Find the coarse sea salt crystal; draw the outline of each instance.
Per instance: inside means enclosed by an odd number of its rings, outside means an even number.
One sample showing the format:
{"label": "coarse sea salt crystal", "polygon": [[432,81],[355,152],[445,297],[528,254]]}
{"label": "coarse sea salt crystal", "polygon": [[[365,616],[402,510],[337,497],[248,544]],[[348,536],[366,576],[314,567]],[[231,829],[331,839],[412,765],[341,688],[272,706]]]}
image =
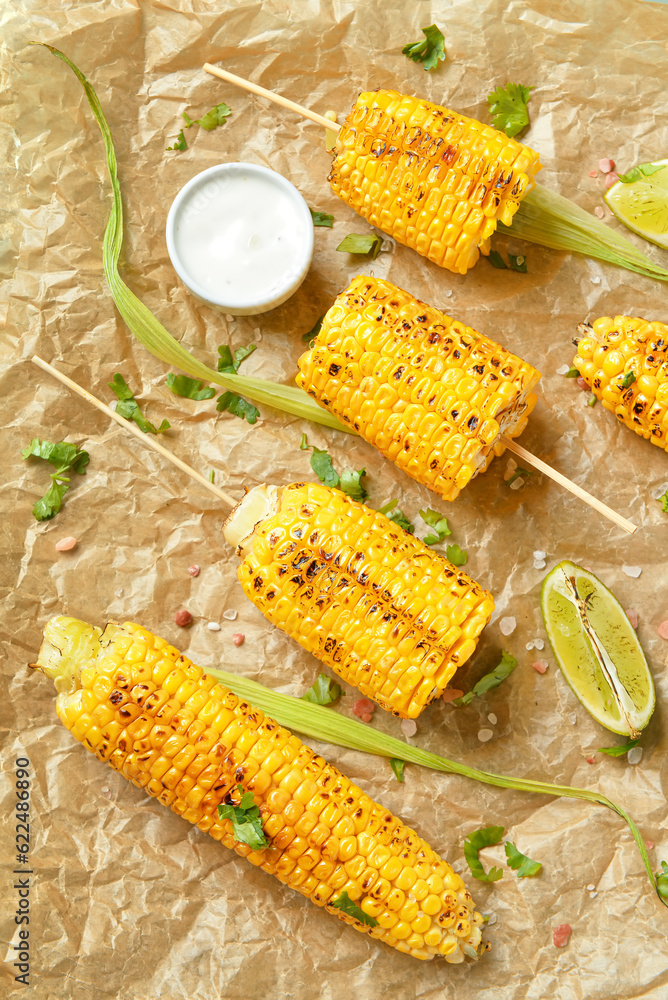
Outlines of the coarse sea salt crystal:
{"label": "coarse sea salt crystal", "polygon": [[490,713],[487,717],[488,721],[493,725],[496,725],[498,720],[496,715],[494,713]]}
{"label": "coarse sea salt crystal", "polygon": [[543,640],[539,638],[534,640],[534,644],[536,649],[540,650],[544,650],[543,649],[545,645],[544,640]]}
{"label": "coarse sea salt crystal", "polygon": [[543,570],[546,566],[546,562],[543,558],[543,560],[534,560],[533,564],[533,568],[539,570]]}
{"label": "coarse sea salt crystal", "polygon": [[657,488],[657,490],[652,494],[653,498],[657,500],[663,497],[667,491],[668,487],[662,486]]}
{"label": "coarse sea salt crystal", "polygon": [[638,746],[637,746],[630,749],[627,754],[627,760],[630,765],[634,765],[638,764],[641,760],[643,755],[643,748]]}
{"label": "coarse sea salt crystal", "polygon": [[594,210],[595,215],[601,220],[605,217],[605,213],[604,209],[600,206],[596,206]]}
{"label": "coarse sea salt crystal", "polygon": [[590,278],[592,284],[596,285],[600,284],[601,280],[600,276],[595,275]]}
{"label": "coarse sea salt crystal", "polygon": [[594,884],[590,884],[586,886],[587,891],[589,891],[590,892],[595,890],[595,886]]}
{"label": "coarse sea salt crystal", "polygon": [[417,723],[413,720],[410,719],[406,720],[402,720],[401,725],[401,729],[405,737],[409,738],[415,735],[417,731]]}
{"label": "coarse sea salt crystal", "polygon": [[534,647],[535,644],[534,641],[531,641],[526,644],[526,647],[525,647],[527,651],[531,651]]}
{"label": "coarse sea salt crystal", "polygon": [[489,729],[483,728],[478,732],[477,736],[479,741],[483,743],[487,742],[492,739],[494,735],[493,731]]}
{"label": "coarse sea salt crystal", "polygon": [[488,914],[488,918],[487,923],[488,926],[496,923],[498,919],[498,917],[496,913],[492,912]]}
{"label": "coarse sea salt crystal", "polygon": [[571,724],[576,725],[577,723],[577,714],[574,712],[569,715],[569,720]]}
{"label": "coarse sea salt crystal", "polygon": [[598,896],[598,892],[597,891],[593,891],[589,893],[589,895],[590,899],[594,899]]}
{"label": "coarse sea salt crystal", "polygon": [[629,577],[636,579],[640,576],[642,572],[642,568],[639,566],[622,565],[622,572]]}
{"label": "coarse sea salt crystal", "polygon": [[508,616],[501,619],[499,623],[499,628],[503,636],[510,636],[515,630],[517,625],[516,618],[512,616]]}
{"label": "coarse sea salt crystal", "polygon": [[517,479],[512,483],[511,483],[509,488],[514,491],[519,490],[524,484],[525,480],[521,476]]}
{"label": "coarse sea salt crystal", "polygon": [[221,626],[216,622],[211,621],[207,623],[207,626],[208,630],[213,631],[211,632],[216,632],[221,630]]}
{"label": "coarse sea salt crystal", "polygon": [[229,621],[234,621],[237,617],[237,611],[232,609],[228,609],[223,612],[223,618]]}
{"label": "coarse sea salt crystal", "polygon": [[543,560],[545,559],[547,554],[545,551],[541,550],[536,550],[533,552],[533,556],[535,560]]}
{"label": "coarse sea salt crystal", "polygon": [[556,374],[560,375],[561,376],[565,375],[570,369],[570,366],[567,364],[563,364],[558,368],[556,370]]}

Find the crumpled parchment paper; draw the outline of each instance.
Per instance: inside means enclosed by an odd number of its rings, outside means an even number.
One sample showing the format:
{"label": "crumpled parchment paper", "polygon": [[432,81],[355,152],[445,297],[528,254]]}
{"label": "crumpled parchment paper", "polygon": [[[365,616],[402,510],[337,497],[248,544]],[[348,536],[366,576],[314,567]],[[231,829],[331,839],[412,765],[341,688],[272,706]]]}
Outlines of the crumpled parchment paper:
{"label": "crumpled parchment paper", "polygon": [[[655,868],[667,854],[665,766],[666,647],[655,628],[668,614],[667,521],[653,497],[668,484],[667,455],[630,433],[556,370],[573,356],[571,339],[580,320],[621,312],[666,321],[666,287],[618,268],[499,238],[497,248],[527,255],[527,275],[495,270],[484,260],[465,277],[449,274],[397,245],[370,265],[334,251],[343,236],[369,227],[328,192],[328,158],[319,128],[207,76],[200,67],[209,60],[316,109],[345,113],[360,90],[383,86],[420,94],[487,121],[486,94],[510,80],[534,86],[526,141],[542,153],[541,180],[591,210],[602,203],[603,179],[587,176],[600,157],[612,157],[621,169],[668,154],[665,96],[668,7],[636,0],[575,2],[462,0],[446,3],[168,0],[164,2],[18,0],[2,10],[4,230],[3,276],[1,601],[3,768],[3,857],[13,858],[13,761],[27,754],[32,770],[31,997],[214,1000],[413,997],[512,1000],[660,1000],[668,995],[667,912],[653,895],[627,828],[612,812],[586,804],[497,790],[407,765],[405,784],[397,783],[386,761],[322,744],[317,749],[415,828],[463,873],[462,839],[481,825],[502,824],[519,849],[544,863],[539,878],[518,880],[509,868],[494,886],[466,879],[483,912],[496,915],[485,933],[493,949],[474,967],[418,962],[363,937],[189,826],[85,752],[56,720],[52,684],[24,667],[35,658],[44,621],[61,611],[99,623],[130,618],[167,637],[203,665],[220,665],[300,695],[318,674],[318,663],[270,625],[242,595],[220,530],[224,512],[212,497],[26,361],[36,351],[108,402],[110,376],[121,370],[152,421],[170,420],[167,446],[235,495],[258,481],[290,482],[310,476],[308,453],[298,450],[301,434],[330,451],[337,467],[367,468],[371,505],[397,497],[409,517],[438,500],[358,440],[269,411],[253,427],[206,404],[176,398],[165,386],[166,368],[133,339],[115,311],[102,272],[101,245],[111,200],[100,136],[79,84],[66,66],[29,40],[50,42],[70,56],[95,84],[115,139],[127,222],[123,270],[126,281],[182,342],[211,365],[219,344],[259,344],[242,371],[290,382],[306,333],[353,274],[370,268],[524,355],[543,372],[541,398],[521,442],[642,526],[633,539],[538,475],[515,493],[504,484],[505,456],[446,509],[455,541],[469,553],[468,571],[496,595],[497,613],[467,671],[455,683],[465,689],[497,663],[502,645],[519,659],[517,670],[499,689],[461,709],[438,702],[420,717],[414,743],[483,768],[596,788],[627,807],[651,843]],[[318,229],[312,272],[293,299],[266,316],[232,319],[197,303],[178,281],[167,257],[163,230],[169,205],[182,184],[203,168],[230,159],[266,164],[295,182],[313,208],[335,214],[334,230]],[[564,557],[590,566],[640,618],[639,633],[656,679],[658,703],[638,766],[591,753],[616,738],[595,724],[568,689],[549,654],[524,648],[543,634],[538,595],[545,572]],[[20,451],[34,436],[75,441],[91,452],[88,473],[76,478],[56,519],[37,524],[30,509],[49,483],[45,464],[21,462]],[[401,48],[435,20],[445,32],[448,60],[430,75],[401,55]],[[210,133],[192,128],[185,153],[165,152],[182,126],[181,111],[197,117],[223,99],[234,111],[225,126]],[[6,907],[2,928],[7,995],[29,995],[12,971],[13,907]],[[565,950],[552,945],[552,929],[567,921],[574,930]],[[377,710],[372,724],[400,736],[399,722]],[[174,612],[184,606],[196,617],[189,631],[175,627]],[[79,538],[75,551],[58,555],[53,544],[67,534]],[[497,620],[516,616],[517,631],[503,638]],[[349,714],[356,695],[349,688],[334,710]],[[533,569],[533,551],[547,552],[547,570]],[[544,677],[530,668],[538,655],[551,663]],[[486,852],[486,863],[504,863],[499,846]],[[642,566],[639,580],[624,576],[622,565]],[[492,727],[495,738],[482,745],[479,729]],[[232,645],[233,632],[246,633],[243,647]]]}

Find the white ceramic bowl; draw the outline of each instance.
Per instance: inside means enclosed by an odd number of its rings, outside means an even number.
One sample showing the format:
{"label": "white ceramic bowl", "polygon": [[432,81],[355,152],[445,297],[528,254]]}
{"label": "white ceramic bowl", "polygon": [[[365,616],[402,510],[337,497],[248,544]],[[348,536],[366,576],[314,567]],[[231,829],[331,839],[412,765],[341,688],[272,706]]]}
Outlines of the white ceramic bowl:
{"label": "white ceramic bowl", "polygon": [[312,257],[314,240],[310,210],[300,192],[283,176],[265,167],[249,163],[236,162],[216,165],[197,174],[179,191],[169,211],[166,228],[167,249],[172,263],[182,282],[201,300],[233,315],[252,315],[265,312],[285,302],[298,288],[307,274]]}

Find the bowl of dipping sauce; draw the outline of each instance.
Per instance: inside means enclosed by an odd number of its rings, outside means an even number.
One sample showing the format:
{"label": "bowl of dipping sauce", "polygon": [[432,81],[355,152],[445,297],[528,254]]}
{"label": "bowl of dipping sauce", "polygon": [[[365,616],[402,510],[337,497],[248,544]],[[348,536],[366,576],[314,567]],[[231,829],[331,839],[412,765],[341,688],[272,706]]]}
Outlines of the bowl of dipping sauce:
{"label": "bowl of dipping sauce", "polygon": [[304,198],[286,178],[270,169],[250,163],[234,162],[213,166],[196,175],[178,193],[169,211],[166,228],[167,247],[172,264],[183,283],[201,300],[233,315],[252,315],[265,312],[285,302],[300,286],[310,267],[314,242],[312,217]]}

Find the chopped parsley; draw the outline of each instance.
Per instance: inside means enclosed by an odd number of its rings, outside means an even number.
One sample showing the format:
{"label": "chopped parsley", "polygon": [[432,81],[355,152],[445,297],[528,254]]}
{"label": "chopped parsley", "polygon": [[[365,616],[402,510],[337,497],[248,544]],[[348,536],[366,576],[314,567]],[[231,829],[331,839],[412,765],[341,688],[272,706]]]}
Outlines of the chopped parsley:
{"label": "chopped parsley", "polygon": [[337,251],[369,255],[372,260],[377,257],[383,245],[383,240],[379,235],[375,234],[364,235],[352,233],[347,235],[336,248]]}
{"label": "chopped parsley", "polygon": [[339,909],[346,914],[356,919],[366,925],[373,927],[377,926],[377,922],[374,918],[367,914],[352,901],[345,890],[336,899],[329,904],[333,907]]}
{"label": "chopped parsley", "polygon": [[517,665],[517,660],[510,654],[503,649],[500,662],[494,670],[483,676],[474,686],[471,691],[454,700],[453,704],[457,706],[470,704],[474,697],[481,696],[500,685],[512,672]]}
{"label": "chopped parsley", "polygon": [[218,809],[218,815],[220,819],[228,819],[232,820],[233,834],[236,840],[246,844],[255,850],[261,850],[269,845],[269,840],[264,833],[259,808],[255,803],[254,796],[252,791],[243,792],[243,786],[239,783],[238,788],[240,799],[239,804],[219,804]]}
{"label": "chopped parsley", "polygon": [[185,111],[182,116],[188,129],[195,124],[199,125],[206,130],[210,131],[225,123],[232,112],[227,103],[221,102],[208,111],[202,118],[193,120],[189,116]]}
{"label": "chopped parsley", "polygon": [[[218,397],[216,409],[221,412],[226,411],[242,419],[246,419],[249,424],[254,424],[260,415],[259,410],[250,402],[232,391],[226,391]],[[221,374],[237,375],[240,364],[256,350],[256,344],[251,344],[236,349],[233,354],[230,347],[225,345],[218,347],[218,358],[217,369]]]}
{"label": "chopped parsley", "polygon": [[508,137],[514,137],[529,125],[529,117],[527,105],[530,98],[530,93],[535,88],[513,83],[509,83],[504,87],[499,87],[489,94],[487,98],[494,126],[505,132]]}
{"label": "chopped parsley", "polygon": [[468,558],[467,553],[456,544],[447,545],[446,552],[447,559],[454,565],[459,567],[465,565]]}
{"label": "chopped parsley", "polygon": [[519,466],[506,482],[506,485],[509,486],[519,478],[519,477],[524,476],[530,477],[535,475],[535,473],[529,470],[527,470]]}
{"label": "chopped parsley", "polygon": [[620,387],[625,389],[630,387],[636,380],[636,375],[633,370],[629,370],[622,379],[620,383]]}
{"label": "chopped parsley", "polygon": [[632,183],[646,177],[648,177],[661,170],[666,166],[665,163],[646,163],[634,167],[624,175],[619,176],[619,181],[626,184]]}
{"label": "chopped parsley", "polygon": [[332,228],[334,219],[334,215],[321,212],[310,209],[314,227],[321,227]]}
{"label": "chopped parsley", "polygon": [[412,535],[415,530],[414,526],[398,506],[398,500],[394,499],[385,504],[384,506],[378,509],[378,512],[385,515],[390,520],[397,524],[401,528]]}
{"label": "chopped parsley", "polygon": [[109,387],[113,390],[119,401],[116,405],[115,409],[118,414],[126,419],[134,421],[141,430],[146,433],[156,434],[163,433],[171,427],[169,423],[165,418],[157,428],[142,414],[138,404],[131,390],[120,373],[115,373],[112,382],[108,383]]}
{"label": "chopped parsley", "polygon": [[78,450],[76,445],[63,441],[55,443],[34,438],[28,447],[22,450],[22,460],[32,457],[43,459],[55,467],[56,471],[51,474],[51,485],[46,493],[33,507],[33,514],[37,521],[52,519],[61,508],[63,498],[70,485],[70,479],[68,475],[72,471],[80,475],[85,474],[85,467],[89,462],[89,454],[84,450]]}
{"label": "chopped parsley", "polygon": [[303,433],[299,450],[311,450],[310,464],[313,471],[323,484],[331,488],[337,488],[355,500],[363,503],[366,499],[368,494],[361,481],[366,474],[364,469],[357,471],[348,468],[340,475],[334,468],[331,457],[327,451],[308,444],[306,433]]}
{"label": "chopped parsley", "polygon": [[402,49],[402,53],[416,63],[422,63],[426,71],[432,71],[437,68],[439,61],[444,61],[446,56],[444,35],[436,25],[432,24],[421,29],[425,39],[417,42],[406,44]]}
{"label": "chopped parsley", "polygon": [[169,151],[171,150],[184,151],[187,149],[187,145],[183,130],[180,130],[174,144],[165,148]]}
{"label": "chopped parsley", "polygon": [[565,373],[565,377],[571,379],[580,377],[580,372],[576,367],[572,367]]}
{"label": "chopped parsley", "polygon": [[586,404],[590,407],[594,407],[597,403],[597,399],[596,394],[592,393],[589,398]]}
{"label": "chopped parsley", "polygon": [[214,483],[215,475],[215,470],[211,469],[208,478],[210,483],[212,484]]}
{"label": "chopped parsley", "polygon": [[342,695],[342,687],[328,675],[324,673],[320,673],[316,681],[300,699],[322,706],[330,704],[337,700]]}
{"label": "chopped parsley", "polygon": [[631,740],[624,744],[610,747],[598,748],[597,752],[605,754],[612,757],[619,757],[624,755],[639,743],[640,737]]}
{"label": "chopped parsley", "polygon": [[495,250],[491,250],[487,257],[488,261],[494,267],[498,269],[507,269],[507,265],[499,252]]}
{"label": "chopped parsley", "polygon": [[[509,254],[510,269],[520,273],[527,273],[528,269],[525,255],[517,255]],[[508,266],[499,251],[495,250],[491,250],[487,258],[494,268],[501,269],[508,269]]]}
{"label": "chopped parsley", "polygon": [[405,761],[401,759],[395,758],[390,758],[390,765],[397,779],[400,783],[404,783],[404,771]]}
{"label": "chopped parsley", "polygon": [[443,541],[446,536],[450,536],[451,532],[448,526],[447,518],[439,512],[427,507],[425,510],[419,510],[419,515],[422,519],[429,527],[434,529],[435,534],[428,534],[423,540],[426,545],[434,545]]}
{"label": "chopped parsley", "polygon": [[465,859],[472,874],[477,880],[485,882],[493,882],[503,878],[503,871],[497,867],[493,867],[486,873],[479,858],[479,851],[486,847],[495,845],[499,843],[504,833],[504,826],[492,826],[472,832],[464,841],[464,853]]}
{"label": "chopped parsley", "polygon": [[668,488],[665,493],[660,497],[656,498],[658,502],[662,504],[662,512],[668,513]]}
{"label": "chopped parsley", "polygon": [[505,842],[504,847],[509,867],[517,872],[517,878],[532,877],[538,874],[542,868],[541,862],[534,861],[520,852],[512,842]]}
{"label": "chopped parsley", "polygon": [[204,383],[201,381],[182,374],[176,375],[170,373],[167,377],[166,384],[174,394],[184,398],[189,398],[198,401],[214,398],[216,390],[209,386],[204,388]]}
{"label": "chopped parsley", "polygon": [[224,374],[237,374],[240,364],[256,350],[256,345],[251,343],[247,346],[236,349],[233,355],[230,347],[227,345],[220,346],[218,349],[219,356],[217,366],[217,371]]}

